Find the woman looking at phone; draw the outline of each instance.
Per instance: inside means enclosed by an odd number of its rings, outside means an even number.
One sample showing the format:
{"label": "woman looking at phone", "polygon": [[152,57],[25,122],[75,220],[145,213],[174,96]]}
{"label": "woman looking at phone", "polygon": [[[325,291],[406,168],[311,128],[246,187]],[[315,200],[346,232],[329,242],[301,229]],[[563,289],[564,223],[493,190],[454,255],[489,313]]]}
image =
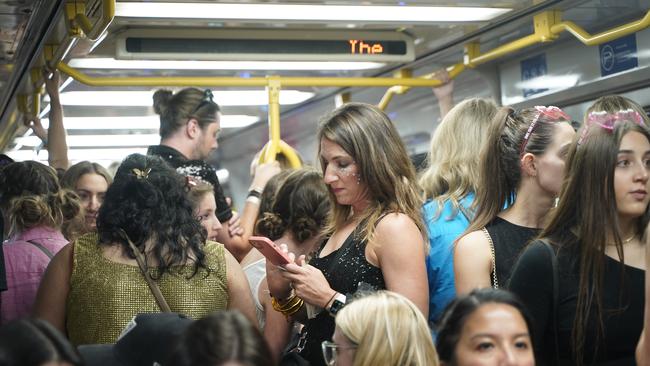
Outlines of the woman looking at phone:
{"label": "woman looking at phone", "polygon": [[[319,172],[312,169],[301,169],[290,172],[276,190],[277,194],[272,197],[266,192],[267,188],[274,189],[267,184],[262,195],[263,199],[270,198],[273,202],[269,210],[263,213],[261,218],[256,222],[255,233],[274,241],[278,245],[283,242],[292,252],[307,255],[313,252],[322,240],[321,234],[326,221],[330,206],[327,194],[327,189]],[[271,263],[273,258],[267,260],[257,249],[253,249],[242,263],[243,269],[248,278],[256,308],[261,330],[276,360],[286,346],[291,325],[282,313],[273,310],[273,304],[266,278],[267,271],[278,271],[277,267]],[[253,247],[257,248],[259,244],[252,242]]]}
{"label": "woman looking at phone", "polygon": [[425,262],[426,245],[423,237],[424,227],[420,215],[421,199],[416,185],[415,170],[407,155],[404,145],[391,121],[382,111],[371,105],[356,103],[349,103],[338,108],[324,118],[318,132],[320,161],[325,183],[329,188],[332,207],[325,233],[326,239],[308,265],[306,256],[289,253],[296,261],[283,267],[282,281],[269,271],[268,275],[271,294],[285,314],[305,323],[303,334],[304,346],[295,350],[313,365],[325,365],[321,353],[321,342],[331,339],[335,328],[334,315],[345,304],[347,297],[356,292],[359,287],[375,290],[385,289],[402,294],[413,302],[426,318],[428,311],[428,290]]}

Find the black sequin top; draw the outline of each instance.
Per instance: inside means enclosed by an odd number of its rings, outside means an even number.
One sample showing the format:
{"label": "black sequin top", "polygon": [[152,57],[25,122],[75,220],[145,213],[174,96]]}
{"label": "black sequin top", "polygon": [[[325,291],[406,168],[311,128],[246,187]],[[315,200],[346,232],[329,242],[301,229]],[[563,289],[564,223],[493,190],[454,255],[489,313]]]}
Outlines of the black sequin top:
{"label": "black sequin top", "polygon": [[164,145],[159,145],[155,146],[150,146],[147,152],[148,155],[154,155],[160,157],[171,165],[180,175],[195,177],[211,184],[214,188],[214,193],[217,209],[216,215],[220,222],[227,222],[232,216],[232,211],[226,201],[225,197],[214,168],[202,160],[192,160],[188,159],[175,149]]}
{"label": "black sequin top", "polygon": [[[369,289],[379,290],[386,289],[383,275],[380,268],[376,267],[368,262],[365,255],[366,242],[361,242],[356,229],[345,241],[339,249],[323,257],[315,256],[309,263],[322,271],[330,286],[334,290],[349,297],[355,293],[363,282],[362,289],[365,291]],[[326,311],[322,311],[319,315],[307,322],[305,328],[307,334],[306,343],[301,355],[310,362],[312,366],[325,365],[321,349],[321,343],[326,340],[331,340],[335,327],[334,318]],[[318,252],[320,253],[324,247],[325,241]]]}

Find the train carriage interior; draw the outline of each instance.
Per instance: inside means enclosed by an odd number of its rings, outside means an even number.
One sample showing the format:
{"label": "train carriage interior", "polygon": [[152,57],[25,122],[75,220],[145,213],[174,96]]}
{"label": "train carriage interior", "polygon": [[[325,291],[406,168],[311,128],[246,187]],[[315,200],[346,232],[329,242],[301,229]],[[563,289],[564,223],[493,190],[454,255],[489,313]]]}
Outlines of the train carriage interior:
{"label": "train carriage interior", "polygon": [[[153,92],[156,88],[191,86],[203,78],[200,87],[211,88],[223,111],[219,148],[209,160],[218,168],[223,185],[239,206],[244,199],[250,159],[269,141],[269,85],[279,85],[279,137],[313,165],[316,148],[315,132],[320,117],[343,100],[377,104],[390,93],[392,98],[382,106],[396,125],[411,154],[425,153],[440,114],[430,86],[436,85],[432,73],[447,67],[454,82],[454,101],[472,97],[491,97],[500,104],[518,107],[557,104],[579,121],[589,103],[604,93],[621,93],[649,107],[650,53],[650,2],[645,0],[453,1],[252,1],[0,0],[0,149],[15,160],[47,160],[47,152],[23,121],[23,116],[40,116],[47,126],[48,98],[43,89],[42,69],[46,66],[62,71],[61,92],[71,162],[89,159],[107,166],[133,152],[142,152],[159,142],[159,121],[151,106]],[[397,78],[429,80],[429,85],[400,86]],[[394,78],[378,87],[366,80]]]}

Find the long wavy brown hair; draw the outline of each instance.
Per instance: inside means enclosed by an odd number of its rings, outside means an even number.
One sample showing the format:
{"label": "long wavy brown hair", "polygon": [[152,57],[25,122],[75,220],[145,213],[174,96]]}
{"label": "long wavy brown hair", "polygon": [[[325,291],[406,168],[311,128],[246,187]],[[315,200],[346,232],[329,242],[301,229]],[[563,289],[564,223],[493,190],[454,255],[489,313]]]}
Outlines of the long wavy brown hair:
{"label": "long wavy brown hair", "polygon": [[[597,320],[596,345],[604,335],[602,293],[603,280],[606,257],[604,253],[608,242],[608,238],[613,238],[621,263],[625,262],[614,188],[614,178],[619,146],[624,135],[632,131],[641,132],[650,142],[650,133],[647,128],[631,122],[623,122],[616,125],[613,132],[597,127],[590,127],[588,133],[579,146],[575,142],[570,150],[567,159],[565,181],[559,197],[558,207],[554,210],[549,223],[540,235],[561,250],[570,249],[578,253],[579,279],[576,314],[573,325],[571,346],[575,364],[583,365],[585,340],[588,321],[592,312]],[[650,218],[648,208],[643,215],[637,219],[636,234],[642,236]],[[582,130],[576,136],[582,136]]]}
{"label": "long wavy brown hair", "polygon": [[[378,221],[385,213],[402,213],[410,217],[424,235],[425,230],[420,211],[423,202],[417,185],[415,169],[409,158],[403,143],[395,127],[389,118],[375,106],[361,103],[347,103],[325,116],[320,125],[318,133],[318,140],[327,139],[337,144],[354,159],[359,168],[361,182],[367,185],[371,203],[360,215],[359,219],[363,226],[359,232],[363,241],[371,241]],[[329,235],[343,225],[350,218],[352,206],[338,204],[334,195],[330,190],[330,197],[332,202],[330,219],[325,231]],[[323,175],[326,166],[320,158]],[[321,152],[319,143],[318,157]]]}

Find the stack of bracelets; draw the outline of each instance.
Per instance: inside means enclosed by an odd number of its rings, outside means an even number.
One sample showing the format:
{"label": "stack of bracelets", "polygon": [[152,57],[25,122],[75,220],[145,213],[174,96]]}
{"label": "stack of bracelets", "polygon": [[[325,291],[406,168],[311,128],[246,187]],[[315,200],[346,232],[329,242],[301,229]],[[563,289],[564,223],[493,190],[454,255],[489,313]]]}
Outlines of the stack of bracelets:
{"label": "stack of bracelets", "polygon": [[272,305],[275,310],[280,312],[287,317],[291,316],[297,312],[298,312],[305,302],[300,298],[294,293],[282,304],[275,298],[272,298]]}

